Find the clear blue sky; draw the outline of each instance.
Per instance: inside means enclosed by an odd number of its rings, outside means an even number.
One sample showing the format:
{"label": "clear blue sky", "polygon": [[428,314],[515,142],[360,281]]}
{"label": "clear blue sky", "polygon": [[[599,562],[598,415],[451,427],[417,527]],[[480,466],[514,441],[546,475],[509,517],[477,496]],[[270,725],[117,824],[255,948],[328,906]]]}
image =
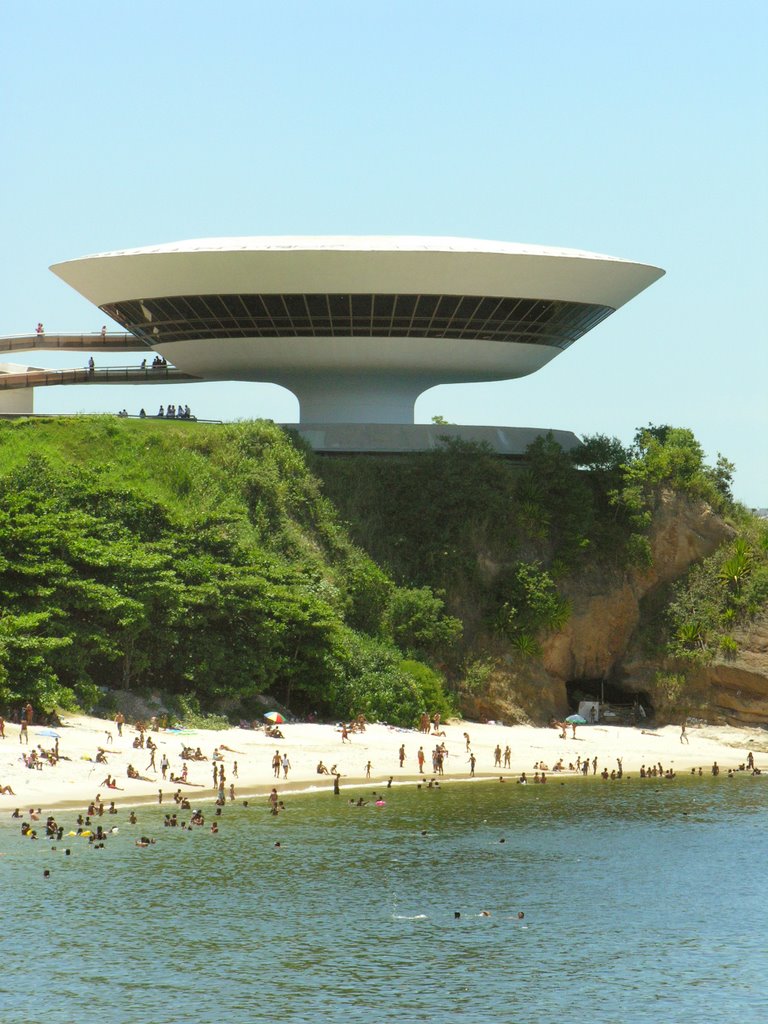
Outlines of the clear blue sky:
{"label": "clear blue sky", "polygon": [[[535,375],[517,381],[435,387],[416,403],[417,422],[441,414],[452,422],[541,426],[632,438],[635,427],[651,422],[691,427],[713,460],[719,450],[737,464],[736,496],[751,506],[768,506],[768,329],[765,319],[768,137],[768,4],[754,0],[537,0],[345,2],[341,0],[60,2],[3,5],[0,75],[0,148],[2,255],[0,334],[27,331],[41,319],[49,332],[98,330],[104,317],[47,270],[50,263],[102,251],[205,236],[267,234],[408,234],[457,235],[588,249],[662,266],[668,275]],[[111,410],[185,401],[202,417],[297,419],[297,402],[275,385],[234,384],[160,388],[41,388],[35,397],[38,411]],[[37,355],[29,363],[78,366],[80,357]]]}

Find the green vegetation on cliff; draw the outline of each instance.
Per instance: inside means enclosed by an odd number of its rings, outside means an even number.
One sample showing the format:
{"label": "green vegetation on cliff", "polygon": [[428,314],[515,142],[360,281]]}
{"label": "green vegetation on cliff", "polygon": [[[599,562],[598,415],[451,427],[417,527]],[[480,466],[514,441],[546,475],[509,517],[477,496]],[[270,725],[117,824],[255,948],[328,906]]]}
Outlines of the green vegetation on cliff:
{"label": "green vegetation on cliff", "polygon": [[196,694],[205,707],[220,702],[243,709],[260,692],[298,708],[345,716],[360,712],[410,725],[425,705],[449,712],[439,677],[412,659],[433,656],[454,643],[460,624],[444,615],[441,601],[427,590],[400,589],[348,537],[306,466],[304,455],[278,427],[260,422],[212,428],[196,424],[118,421],[109,417],[18,421],[0,423],[0,703],[6,707],[29,698],[42,707],[97,704],[102,687]]}
{"label": "green vegetation on cliff", "polygon": [[727,657],[736,653],[739,647],[733,632],[746,624],[768,605],[768,523],[746,515],[735,518],[739,529],[738,535],[708,558],[692,566],[686,575],[673,586],[667,607],[662,639],[670,656],[687,661],[706,663],[718,655]]}
{"label": "green vegetation on cliff", "polygon": [[[255,697],[265,693],[297,710],[344,717],[359,713],[410,726],[423,708],[448,714],[451,691],[478,696],[498,664],[536,664],[548,634],[561,630],[570,617],[573,580],[618,578],[650,559],[649,532],[664,492],[681,492],[739,521],[728,492],[732,467],[722,458],[710,469],[690,431],[667,427],[645,427],[628,449],[612,438],[589,437],[578,451],[567,455],[549,436],[535,441],[524,464],[511,463],[478,446],[448,440],[440,450],[406,456],[324,458],[308,452],[300,441],[266,421],[223,426],[85,417],[0,422],[0,706],[31,700],[42,707],[98,704],[105,689],[163,693],[189,711],[256,712]],[[667,631],[658,652],[701,657],[701,651],[728,650],[731,627],[768,599],[767,532],[742,515],[739,539],[693,570],[660,614]]]}

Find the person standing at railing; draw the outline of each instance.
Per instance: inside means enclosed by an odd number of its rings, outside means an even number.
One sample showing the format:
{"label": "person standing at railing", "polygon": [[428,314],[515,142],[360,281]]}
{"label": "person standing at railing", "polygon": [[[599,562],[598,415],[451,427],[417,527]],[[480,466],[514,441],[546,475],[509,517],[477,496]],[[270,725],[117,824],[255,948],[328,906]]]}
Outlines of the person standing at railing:
{"label": "person standing at railing", "polygon": [[101,329],[101,336],[104,341],[106,339],[107,329],[106,325],[103,325]]}
{"label": "person standing at railing", "polygon": [[95,368],[95,363],[93,357],[91,356],[88,361],[88,369],[89,375],[93,375]]}
{"label": "person standing at railing", "polygon": [[38,322],[36,329],[36,333],[37,335],[41,335],[45,333],[43,324],[42,322]]}

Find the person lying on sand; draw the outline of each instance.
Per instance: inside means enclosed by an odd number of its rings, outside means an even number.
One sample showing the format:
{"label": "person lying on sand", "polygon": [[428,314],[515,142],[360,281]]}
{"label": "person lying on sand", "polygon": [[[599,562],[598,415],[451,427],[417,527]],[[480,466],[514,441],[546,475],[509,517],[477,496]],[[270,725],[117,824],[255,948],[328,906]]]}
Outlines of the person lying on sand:
{"label": "person lying on sand", "polygon": [[205,788],[203,784],[190,782],[188,779],[182,776],[176,776],[171,773],[169,780],[177,784],[183,784],[189,786],[200,788]]}

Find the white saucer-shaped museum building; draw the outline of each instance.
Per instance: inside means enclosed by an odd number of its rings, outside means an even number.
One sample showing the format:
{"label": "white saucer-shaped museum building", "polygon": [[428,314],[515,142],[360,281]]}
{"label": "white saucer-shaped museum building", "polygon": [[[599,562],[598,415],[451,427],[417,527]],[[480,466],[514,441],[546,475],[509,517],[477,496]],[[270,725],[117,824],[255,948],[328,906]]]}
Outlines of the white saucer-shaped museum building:
{"label": "white saucer-shaped museum building", "polygon": [[439,384],[503,380],[521,377],[536,371],[664,274],[659,268],[588,252],[457,238],[401,237],[247,237],[196,240],[96,255],[53,265],[52,271],[179,370],[199,380],[272,382],[288,388],[300,400],[301,424],[413,424],[414,401],[424,390]]}

